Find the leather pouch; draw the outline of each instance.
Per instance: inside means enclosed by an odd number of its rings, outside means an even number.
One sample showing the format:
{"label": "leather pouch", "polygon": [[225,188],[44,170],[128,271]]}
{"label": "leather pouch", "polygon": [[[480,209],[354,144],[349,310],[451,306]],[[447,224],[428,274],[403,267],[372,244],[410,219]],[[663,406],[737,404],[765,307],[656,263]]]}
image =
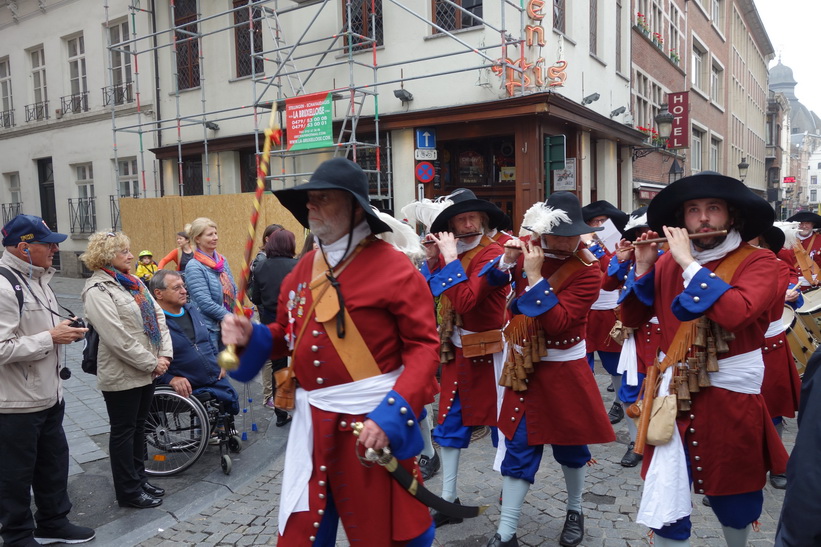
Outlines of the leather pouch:
{"label": "leather pouch", "polygon": [[501,330],[490,330],[478,333],[463,335],[461,337],[463,355],[467,358],[473,358],[493,354],[502,351],[503,347],[503,339]]}
{"label": "leather pouch", "polygon": [[295,406],[295,401],[296,379],[291,367],[285,367],[274,372],[275,386],[274,406],[279,409],[286,410],[293,410]]}

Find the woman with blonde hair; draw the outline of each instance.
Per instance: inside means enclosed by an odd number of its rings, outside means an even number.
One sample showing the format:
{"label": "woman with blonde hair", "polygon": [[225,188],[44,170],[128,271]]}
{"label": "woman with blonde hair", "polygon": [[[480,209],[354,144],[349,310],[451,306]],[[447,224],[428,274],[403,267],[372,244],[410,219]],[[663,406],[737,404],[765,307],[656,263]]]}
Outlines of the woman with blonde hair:
{"label": "woman with blonde hair", "polygon": [[110,422],[109,454],[117,503],[122,507],[150,508],[160,506],[164,490],[147,482],[144,464],[145,425],[154,391],[153,379],[166,371],[173,355],[173,348],[162,310],[150,295],[145,285],[130,272],[134,257],[129,248],[131,240],[121,232],[97,232],[89,238],[87,250],[79,258],[93,273],[86,283],[82,293],[85,315],[99,334],[97,385],[103,394]]}
{"label": "woman with blonde hair", "polygon": [[189,236],[195,247],[194,258],[186,264],[185,279],[191,301],[201,313],[209,330],[214,347],[218,351],[224,348],[219,338],[220,324],[225,316],[231,313],[237,294],[237,288],[225,257],[216,251],[218,241],[217,226],[211,219],[200,217],[193,221],[189,230]]}

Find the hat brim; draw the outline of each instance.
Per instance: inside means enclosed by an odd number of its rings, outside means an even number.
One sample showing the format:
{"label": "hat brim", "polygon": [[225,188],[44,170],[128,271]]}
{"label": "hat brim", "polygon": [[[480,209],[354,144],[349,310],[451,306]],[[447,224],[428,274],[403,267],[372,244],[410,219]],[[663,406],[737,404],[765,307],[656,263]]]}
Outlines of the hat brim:
{"label": "hat brim", "polygon": [[648,224],[652,230],[661,233],[663,226],[677,226],[676,213],[683,203],[690,200],[710,198],[721,199],[744,212],[744,225],[739,232],[743,240],[747,241],[761,234],[774,222],[775,214],[774,210],[767,201],[753,193],[744,183],[739,180],[716,173],[700,173],[679,180],[662,189],[649,204],[647,212]]}
{"label": "hat brim", "polygon": [[587,223],[592,219],[599,216],[607,216],[618,230],[622,232],[629,219],[629,215],[608,202],[602,200],[588,205],[582,208],[582,212],[583,220]]}
{"label": "hat brim", "polygon": [[60,233],[52,232],[51,234],[45,237],[39,239],[36,241],[43,243],[61,243],[66,240],[68,236]]}
{"label": "hat brim", "polygon": [[[570,237],[579,236],[585,234],[604,230],[603,226],[593,227],[581,222],[577,222],[570,224],[566,223],[562,223],[555,227],[549,232],[544,232],[537,235],[550,235],[564,237]],[[535,234],[537,232],[528,226],[523,226],[523,228],[530,231]]]}
{"label": "hat brim", "polygon": [[436,218],[431,225],[430,230],[431,233],[436,233],[449,231],[449,220],[460,214],[468,212],[482,212],[487,214],[489,218],[489,228],[496,228],[505,221],[505,213],[494,204],[488,201],[480,199],[469,199],[454,204],[443,210]]}
{"label": "hat brim", "polygon": [[807,211],[803,211],[795,214],[788,218],[787,221],[792,222],[812,222],[817,227],[821,227],[821,215]]}
{"label": "hat brim", "polygon": [[391,227],[379,218],[371,208],[369,202],[361,196],[344,187],[334,183],[320,180],[312,180],[312,181],[290,188],[279,190],[273,192],[280,202],[297,220],[304,227],[309,228],[307,204],[308,200],[307,192],[313,190],[342,190],[353,196],[355,201],[364,211],[366,220],[371,230],[374,234],[392,231]]}

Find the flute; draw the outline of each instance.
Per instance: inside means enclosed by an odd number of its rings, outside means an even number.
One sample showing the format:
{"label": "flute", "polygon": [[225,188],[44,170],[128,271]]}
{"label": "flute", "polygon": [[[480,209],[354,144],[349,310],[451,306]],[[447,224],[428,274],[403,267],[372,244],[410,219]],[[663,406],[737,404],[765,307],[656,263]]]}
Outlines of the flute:
{"label": "flute", "polygon": [[[664,243],[668,241],[668,238],[664,237],[655,238],[644,240],[635,241],[628,247],[624,247],[618,250],[622,251],[627,250],[633,250],[638,245],[647,245],[655,243]],[[687,234],[689,239],[696,239],[712,237],[726,236],[728,232],[727,230],[719,230],[717,231],[703,232],[691,234]]]}
{"label": "flute", "polygon": [[[452,236],[457,239],[465,238],[469,238],[481,235],[484,233],[482,232],[472,232],[468,233],[456,235]],[[425,240],[421,242],[424,245],[431,245],[437,242],[433,240]]]}

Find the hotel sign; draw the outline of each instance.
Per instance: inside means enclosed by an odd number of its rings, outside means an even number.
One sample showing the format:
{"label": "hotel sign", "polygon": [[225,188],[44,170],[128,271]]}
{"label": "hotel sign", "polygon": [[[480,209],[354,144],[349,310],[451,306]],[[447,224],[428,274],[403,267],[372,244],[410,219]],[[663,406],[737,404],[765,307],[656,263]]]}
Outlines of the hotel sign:
{"label": "hotel sign", "polygon": [[689,148],[689,100],[688,91],[673,93],[668,93],[668,110],[673,116],[673,121],[671,133],[667,143],[667,149],[676,149]]}

